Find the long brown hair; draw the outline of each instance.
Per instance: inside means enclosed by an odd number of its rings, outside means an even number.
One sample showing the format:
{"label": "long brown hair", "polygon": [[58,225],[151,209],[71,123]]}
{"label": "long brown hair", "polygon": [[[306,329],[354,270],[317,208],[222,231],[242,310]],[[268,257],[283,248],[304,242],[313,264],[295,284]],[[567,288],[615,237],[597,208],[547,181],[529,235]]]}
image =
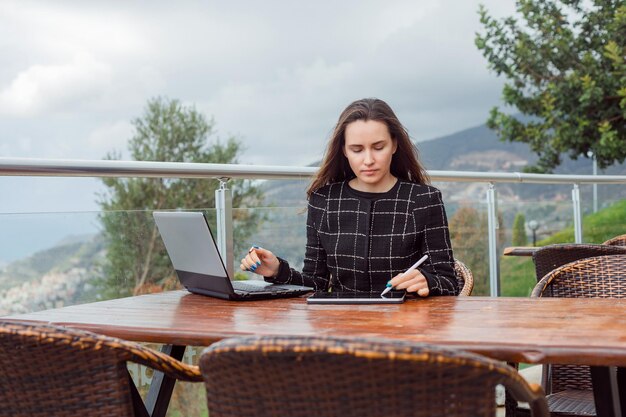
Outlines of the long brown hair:
{"label": "long brown hair", "polygon": [[391,174],[400,179],[422,184],[428,184],[430,180],[426,171],[419,161],[417,149],[411,140],[407,131],[387,103],[382,100],[374,98],[366,98],[352,102],[341,114],[327,146],[321,166],[307,189],[307,197],[310,197],[311,193],[325,185],[354,178],[355,176],[343,152],[343,148],[345,144],[345,131],[348,124],[358,120],[370,120],[384,122],[387,126],[391,137],[397,145],[397,149],[392,158],[390,169]]}

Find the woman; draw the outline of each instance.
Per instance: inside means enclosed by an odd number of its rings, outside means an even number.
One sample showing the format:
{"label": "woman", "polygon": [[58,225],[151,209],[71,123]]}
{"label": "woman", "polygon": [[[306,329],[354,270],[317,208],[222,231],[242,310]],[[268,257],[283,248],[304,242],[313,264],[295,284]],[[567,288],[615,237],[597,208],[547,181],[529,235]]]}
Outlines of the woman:
{"label": "woman", "polygon": [[[321,167],[307,190],[308,200],[307,239],[304,266],[301,272],[291,268],[286,260],[276,257],[271,251],[254,246],[241,262],[240,268],[262,275],[269,281],[310,286],[318,290],[381,292],[389,282],[397,290],[405,289],[422,297],[430,295],[457,295],[459,291],[454,272],[452,251],[445,212],[440,191],[429,185],[429,179],[417,156],[417,151],[408,134],[390,107],[382,100],[370,98],[353,102],[341,114],[328,145]],[[402,274],[424,255],[428,255],[427,260],[418,268],[406,274]]]}

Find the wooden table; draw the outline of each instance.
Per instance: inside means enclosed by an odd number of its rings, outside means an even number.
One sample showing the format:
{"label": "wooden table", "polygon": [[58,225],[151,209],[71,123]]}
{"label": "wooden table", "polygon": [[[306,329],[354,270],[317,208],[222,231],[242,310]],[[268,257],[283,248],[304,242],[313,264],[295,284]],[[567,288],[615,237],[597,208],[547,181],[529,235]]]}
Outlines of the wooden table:
{"label": "wooden table", "polygon": [[[436,297],[425,299],[413,299],[399,305],[307,305],[303,298],[240,302],[227,301],[191,294],[185,291],[168,292],[87,304],[7,317],[15,320],[45,322],[82,329],[130,340],[181,346],[205,346],[223,338],[244,335],[323,335],[345,337],[372,337],[425,342],[463,349],[508,362],[588,364],[603,370],[606,366],[626,367],[626,299],[507,298],[475,297]],[[597,401],[598,415],[613,416],[612,400],[610,396]]]}

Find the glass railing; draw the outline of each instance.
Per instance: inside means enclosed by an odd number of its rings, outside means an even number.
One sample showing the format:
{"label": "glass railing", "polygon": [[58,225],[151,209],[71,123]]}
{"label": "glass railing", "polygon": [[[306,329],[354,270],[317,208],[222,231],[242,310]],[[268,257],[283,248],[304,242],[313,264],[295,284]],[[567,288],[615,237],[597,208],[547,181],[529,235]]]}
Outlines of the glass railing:
{"label": "glass railing", "polygon": [[[178,282],[154,224],[151,210],[106,212],[0,213],[0,252],[4,262],[0,267],[0,315],[24,313],[75,304],[178,288]],[[234,252],[233,267],[235,279],[259,279],[257,275],[239,270],[239,260],[252,244],[268,248],[298,269],[302,268],[306,238],[306,208],[304,204],[293,206],[233,209],[234,237]],[[489,256],[487,210],[486,201],[447,202],[448,219],[455,257],[469,266],[475,277],[474,295],[489,295]],[[571,203],[567,201],[520,201],[511,202],[500,201],[497,210],[498,225],[497,234],[499,255],[513,240],[513,223],[516,215],[523,214],[527,222],[534,220],[537,224],[534,238],[537,244],[553,243],[549,239],[569,227],[570,235],[561,241],[571,241],[573,218]],[[536,280],[531,258],[499,256],[501,296],[528,296]],[[615,229],[613,224],[596,223],[586,226],[585,241],[599,243]],[[212,230],[216,230],[215,208],[184,208],[206,213]],[[527,246],[533,245],[533,234],[527,230],[525,234]],[[619,203],[603,200],[602,206]],[[444,201],[450,200],[444,192]]]}
{"label": "glass railing", "polygon": [[[0,227],[4,232],[0,238],[0,312],[18,313],[83,302],[172,288],[177,284],[149,211],[87,212],[37,212],[34,207],[29,213],[0,213]],[[472,269],[476,280],[474,295],[497,295],[493,287],[494,282],[500,283],[500,295],[527,295],[534,280],[527,277],[533,272],[526,259],[515,260],[521,265],[510,266],[511,261],[501,259],[502,248],[511,244],[513,218],[519,213],[524,214],[527,222],[535,221],[534,239],[539,242],[558,231],[573,227],[581,233],[580,237],[574,233],[569,240],[596,242],[602,238],[602,224],[593,224],[583,233],[582,215],[592,211],[594,206],[607,207],[616,188],[626,183],[626,176],[579,176],[468,172],[431,171],[430,175],[435,185],[441,188],[446,206],[455,255]],[[239,260],[249,246],[255,244],[269,248],[299,269],[302,265],[305,241],[306,202],[304,191],[314,167],[280,167],[123,161],[82,161],[15,159],[0,158],[0,174],[5,182],[13,176],[40,176],[42,181],[84,181],[86,177],[145,177],[202,178],[228,185],[228,179],[239,178],[268,181],[280,180],[279,186],[266,187],[265,206],[219,210],[213,207],[186,207],[177,209],[206,211],[215,234],[232,244],[233,250],[223,256],[238,280],[251,276],[238,270]],[[599,183],[599,200],[592,202],[592,181]],[[547,192],[556,197],[549,199],[540,197]],[[224,221],[232,223],[232,228],[222,227]],[[76,177],[69,180],[54,177]]]}

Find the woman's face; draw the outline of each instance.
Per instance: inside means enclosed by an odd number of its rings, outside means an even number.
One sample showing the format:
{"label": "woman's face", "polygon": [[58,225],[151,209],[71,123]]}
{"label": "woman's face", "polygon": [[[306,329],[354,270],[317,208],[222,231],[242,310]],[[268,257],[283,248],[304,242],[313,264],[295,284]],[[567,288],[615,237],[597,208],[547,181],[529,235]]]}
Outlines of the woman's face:
{"label": "woman's face", "polygon": [[387,125],[383,122],[371,120],[358,120],[347,124],[344,135],[345,143],[343,151],[356,178],[350,181],[350,185],[357,190],[368,192],[384,192],[390,190],[395,183],[395,177],[391,174],[390,169],[392,158],[397,148],[396,141],[392,139]]}

